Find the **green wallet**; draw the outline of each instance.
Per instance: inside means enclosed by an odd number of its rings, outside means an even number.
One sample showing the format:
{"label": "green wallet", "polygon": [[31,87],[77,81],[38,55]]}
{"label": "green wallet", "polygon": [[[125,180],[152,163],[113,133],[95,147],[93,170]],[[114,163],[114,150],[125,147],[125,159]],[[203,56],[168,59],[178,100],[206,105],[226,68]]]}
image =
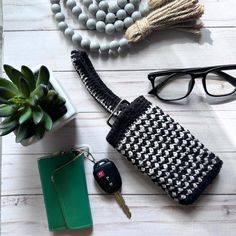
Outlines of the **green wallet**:
{"label": "green wallet", "polygon": [[38,165],[46,210],[49,230],[66,230],[71,229],[73,230],[78,229],[87,228],[92,226],[92,218],[89,201],[84,167],[84,153],[76,154],[72,151],[64,153],[61,153],[56,155],[43,157],[38,160]]}

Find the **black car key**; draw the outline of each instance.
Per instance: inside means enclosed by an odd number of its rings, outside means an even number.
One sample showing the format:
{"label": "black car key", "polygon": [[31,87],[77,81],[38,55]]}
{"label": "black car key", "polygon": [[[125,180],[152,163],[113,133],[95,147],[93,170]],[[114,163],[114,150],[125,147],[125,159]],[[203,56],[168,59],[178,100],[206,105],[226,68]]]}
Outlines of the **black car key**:
{"label": "black car key", "polygon": [[128,218],[131,218],[131,214],[129,209],[126,204],[120,192],[122,182],[120,174],[117,168],[114,163],[108,159],[103,159],[95,163],[93,173],[95,179],[100,187],[107,193],[114,194],[116,200]]}

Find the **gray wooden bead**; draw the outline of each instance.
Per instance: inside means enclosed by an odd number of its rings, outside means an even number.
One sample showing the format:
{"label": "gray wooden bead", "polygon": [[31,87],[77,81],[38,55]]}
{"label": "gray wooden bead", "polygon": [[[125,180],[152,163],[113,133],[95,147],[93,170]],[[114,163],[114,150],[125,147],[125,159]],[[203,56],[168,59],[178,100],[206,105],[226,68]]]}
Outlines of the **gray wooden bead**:
{"label": "gray wooden bead", "polygon": [[87,14],[83,13],[81,13],[78,18],[79,22],[84,23],[82,24],[86,24],[86,23],[88,19],[88,18]]}
{"label": "gray wooden bead", "polygon": [[98,10],[96,14],[96,18],[98,21],[102,21],[105,20],[106,14],[103,10]]}
{"label": "gray wooden bead", "polygon": [[75,0],[67,0],[66,2],[66,6],[70,9],[72,10],[73,8],[74,6],[75,8],[76,4]]}
{"label": "gray wooden bead", "polygon": [[120,20],[117,20],[114,24],[114,26],[117,32],[118,31],[122,31],[124,28],[124,22]]}
{"label": "gray wooden bead", "polygon": [[93,0],[83,0],[83,4],[88,8],[90,4],[91,5],[93,2]]}
{"label": "gray wooden bead", "polygon": [[99,32],[104,32],[105,30],[105,23],[102,21],[98,21],[96,24],[96,30]]}
{"label": "gray wooden bead", "polygon": [[66,22],[63,21],[58,23],[58,27],[60,31],[64,32],[67,27],[68,29],[68,26]]}
{"label": "gray wooden bead", "polygon": [[134,22],[132,18],[130,17],[126,17],[124,20],[124,24],[126,28],[130,27]]}
{"label": "gray wooden bead", "polygon": [[59,12],[55,14],[55,18],[57,22],[60,22],[65,20],[65,17],[63,13]]}
{"label": "gray wooden bead", "polygon": [[124,8],[127,3],[127,0],[117,0],[117,3],[120,8]]}
{"label": "gray wooden bead", "polygon": [[146,5],[140,7],[140,12],[142,16],[147,16],[149,12],[149,7],[146,3]]}
{"label": "gray wooden bead", "polygon": [[141,13],[138,11],[136,11],[132,13],[131,17],[132,17],[134,21],[136,21],[142,18]]}
{"label": "gray wooden bead", "polygon": [[131,3],[134,5],[138,5],[140,2],[140,0],[130,0],[130,4]]}
{"label": "gray wooden bead", "polygon": [[122,9],[121,9],[117,11],[116,15],[119,20],[123,20],[126,16],[126,11]]}
{"label": "gray wooden bead", "polygon": [[106,12],[108,10],[109,6],[109,5],[106,1],[102,1],[99,3],[99,7],[101,11],[102,10]]}
{"label": "gray wooden bead", "polygon": [[50,0],[51,4],[58,4],[60,1],[61,0]]}
{"label": "gray wooden bead", "polygon": [[109,11],[112,13],[116,14],[119,9],[120,9],[116,2],[111,2],[109,5]]}
{"label": "gray wooden bead", "polygon": [[109,52],[110,48],[108,44],[102,44],[100,47],[100,52],[103,54],[107,54]]}
{"label": "gray wooden bead", "polygon": [[134,5],[132,3],[128,3],[128,5],[127,3],[124,9],[125,9],[125,10],[129,15],[133,13],[135,9]]}
{"label": "gray wooden bead", "polygon": [[78,6],[73,7],[72,12],[74,15],[78,17],[82,12],[82,8],[81,10],[80,6],[76,5]]}
{"label": "gray wooden bead", "polygon": [[111,50],[117,50],[119,47],[119,42],[115,40],[111,42],[110,45]]}
{"label": "gray wooden bead", "polygon": [[52,12],[55,14],[59,12],[61,12],[61,8],[59,4],[53,4],[51,7]]}
{"label": "gray wooden bead", "polygon": [[89,18],[91,19],[88,19],[86,25],[88,29],[93,30],[96,28],[96,22],[93,18]]}
{"label": "gray wooden bead", "polygon": [[91,42],[90,46],[90,50],[94,52],[94,51],[98,51],[100,47],[99,43],[97,42]]}
{"label": "gray wooden bead", "polygon": [[78,33],[74,33],[72,37],[72,42],[77,45],[79,45],[82,39],[82,36]]}
{"label": "gray wooden bead", "polygon": [[106,22],[109,23],[113,23],[114,22],[116,18],[115,14],[111,13],[108,13],[106,16]]}
{"label": "gray wooden bead", "polygon": [[128,47],[128,40],[124,38],[122,38],[121,40],[120,38],[119,45],[122,49],[123,48]]}
{"label": "gray wooden bead", "polygon": [[86,39],[82,39],[81,42],[81,47],[88,50],[90,49],[90,40],[85,38]]}
{"label": "gray wooden bead", "polygon": [[72,39],[72,37],[74,33],[74,31],[72,29],[68,28],[66,28],[64,32],[65,36],[70,39]]}
{"label": "gray wooden bead", "polygon": [[94,15],[96,14],[98,10],[99,10],[98,5],[93,3],[93,4],[90,5],[88,9],[91,14]]}
{"label": "gray wooden bead", "polygon": [[110,23],[105,26],[105,31],[108,35],[112,35],[114,33],[115,29],[113,24]]}

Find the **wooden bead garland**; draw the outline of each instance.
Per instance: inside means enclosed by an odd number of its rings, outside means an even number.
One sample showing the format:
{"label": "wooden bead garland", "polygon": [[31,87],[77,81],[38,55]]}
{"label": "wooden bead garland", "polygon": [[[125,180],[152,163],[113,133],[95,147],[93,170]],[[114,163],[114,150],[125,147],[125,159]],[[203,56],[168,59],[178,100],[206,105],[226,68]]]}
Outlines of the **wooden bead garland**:
{"label": "wooden bead garland", "polygon": [[[100,45],[99,42],[92,42],[88,39],[82,37],[80,34],[69,28],[65,21],[65,17],[61,10],[60,0],[49,0],[52,4],[51,9],[55,16],[55,18],[58,23],[58,28],[64,33],[67,38],[71,39],[74,44],[88,50],[103,53],[108,53],[110,50],[115,51],[119,51],[119,49],[126,48],[131,43],[137,42],[143,39],[154,30],[172,29],[176,29],[190,32],[198,35],[203,24],[196,22],[202,15],[204,11],[203,5],[198,3],[198,0],[148,0],[148,7],[139,8],[139,10],[136,10],[141,0],[118,0],[109,4],[104,0],[96,0],[96,3],[91,0],[83,0],[83,3],[94,17],[90,17],[88,14],[84,13],[80,7],[76,4],[75,0],[66,0],[65,4],[78,19],[82,23],[90,30],[96,30],[99,32],[104,32],[109,35],[113,34],[116,31],[121,31],[126,28],[125,38],[120,39],[119,41],[114,40],[107,44]],[[153,11],[149,13],[149,7]]]}
{"label": "wooden bead garland", "polygon": [[[83,11],[81,7],[77,5],[75,0],[66,0],[65,4],[67,8],[71,10],[75,17],[78,18],[79,22],[86,26],[89,30],[96,30],[99,32],[104,32],[109,35],[111,35],[116,31],[121,31],[131,25],[137,20],[141,18],[141,11],[144,15],[149,11],[147,7],[142,7],[140,12],[136,10],[141,0],[132,1],[122,0],[117,0],[117,2],[112,2],[112,4],[108,4],[108,2],[103,0],[94,2],[91,0],[83,0],[83,4],[87,7],[88,11],[95,17],[91,17]],[[106,45],[101,45],[97,42],[92,42],[88,39],[83,38],[79,33],[75,33],[74,30],[70,29],[65,21],[65,16],[61,11],[61,7],[60,0],[51,0],[52,5],[51,7],[52,11],[55,15],[55,18],[58,23],[58,28],[64,33],[67,38],[71,39],[74,44],[80,46],[85,49],[93,51],[99,51],[102,53],[106,53],[110,51],[108,50],[116,51],[120,48],[125,48],[129,45],[127,39],[123,38],[119,41],[115,40]]]}
{"label": "wooden bead garland", "polygon": [[[67,0],[66,5],[78,19],[79,21],[89,29],[94,30],[96,29],[99,32],[104,32],[108,34],[112,34],[116,31],[120,31],[127,28],[137,20],[146,15],[149,11],[148,5],[140,7],[140,11],[136,9],[141,1],[139,0],[136,1],[135,5],[131,3],[126,0],[117,0],[117,2],[113,2],[109,4],[103,0],[99,2],[99,4],[86,0],[82,1],[87,8],[90,14],[94,16],[92,19],[88,14],[84,13],[80,7],[76,4],[75,0]],[[106,24],[113,24],[113,26],[109,25],[106,31],[104,25],[100,21],[102,21]],[[120,20],[123,21],[123,27],[118,27],[121,25]],[[117,20],[120,22],[116,25]],[[117,27],[115,26],[120,25]]]}

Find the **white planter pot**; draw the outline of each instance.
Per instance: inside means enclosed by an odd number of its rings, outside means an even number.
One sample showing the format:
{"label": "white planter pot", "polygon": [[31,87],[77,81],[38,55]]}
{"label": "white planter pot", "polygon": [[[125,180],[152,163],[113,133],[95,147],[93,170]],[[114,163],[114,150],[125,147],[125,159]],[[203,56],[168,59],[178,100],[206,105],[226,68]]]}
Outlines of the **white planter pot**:
{"label": "white planter pot", "polygon": [[[66,101],[65,105],[67,109],[67,113],[63,116],[54,122],[51,130],[45,133],[44,137],[50,133],[51,133],[60,128],[66,124],[73,119],[74,119],[77,113],[75,106],[73,105],[68,96],[62,88],[62,87],[59,82],[55,79],[51,70],[49,70],[50,74],[50,83],[53,87],[58,93],[61,97],[63,97]],[[28,146],[40,140],[37,137],[33,136],[29,138],[22,141],[21,144],[24,146]],[[38,72],[38,71],[41,66],[42,65],[37,65],[33,70],[34,73]]]}

